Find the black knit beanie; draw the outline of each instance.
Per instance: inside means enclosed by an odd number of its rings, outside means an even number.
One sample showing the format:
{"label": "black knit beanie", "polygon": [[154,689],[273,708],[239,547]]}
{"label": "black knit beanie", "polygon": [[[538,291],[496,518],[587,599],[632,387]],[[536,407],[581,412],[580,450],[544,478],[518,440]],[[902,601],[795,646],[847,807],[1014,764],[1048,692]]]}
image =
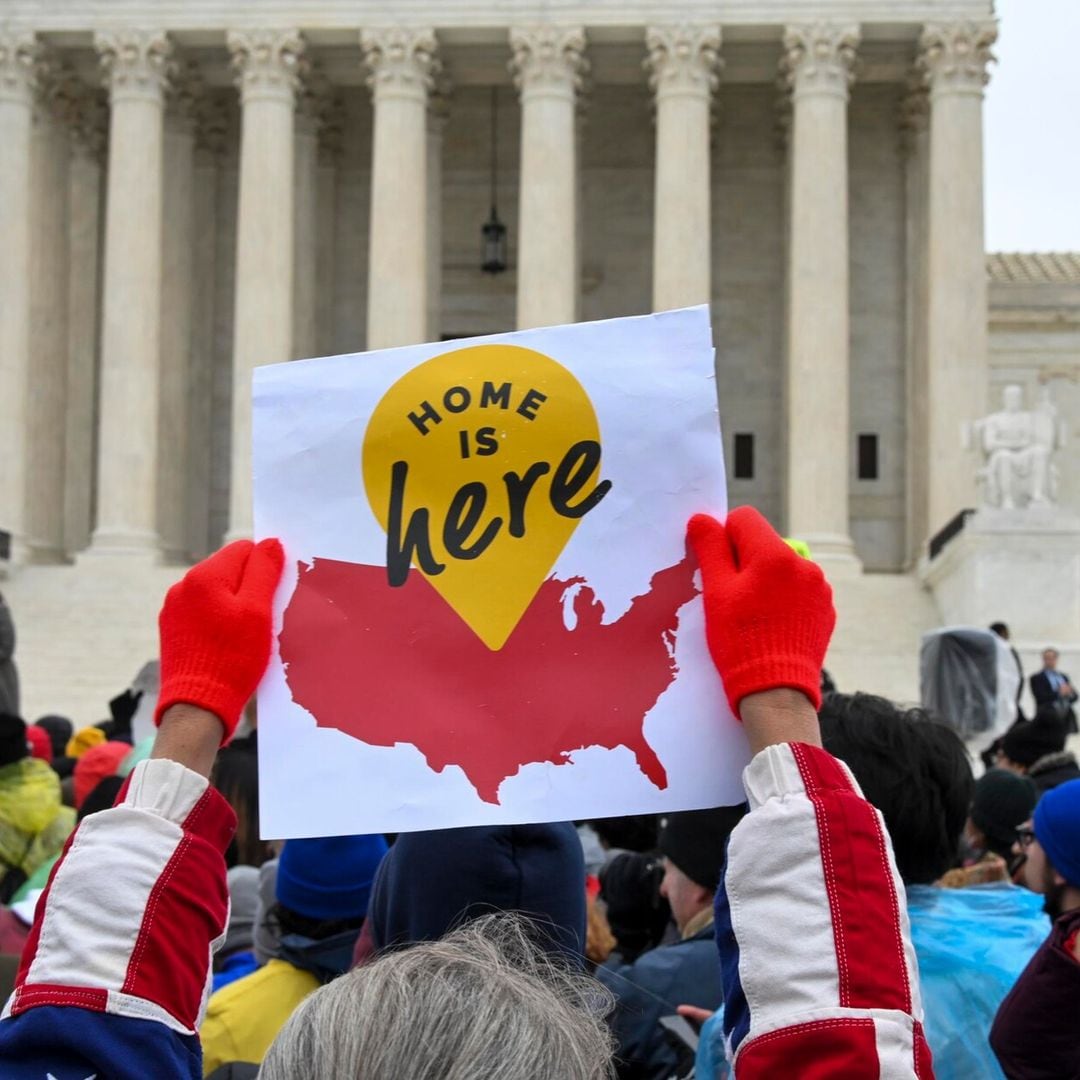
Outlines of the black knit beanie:
{"label": "black knit beanie", "polygon": [[1031,816],[1037,800],[1037,790],[1031,780],[1007,770],[994,768],[988,771],[976,783],[970,817],[974,825],[986,835],[990,849],[1007,858],[1016,839],[1016,828]]}
{"label": "black knit beanie", "polygon": [[735,806],[670,814],[660,831],[659,849],[679,870],[696,883],[715,892],[719,884],[728,836],[747,811],[746,804]]}
{"label": "black knit beanie", "polygon": [[1027,768],[1045,755],[1061,752],[1064,748],[1066,736],[1065,726],[1061,723],[1040,720],[1038,721],[1023,721],[1016,724],[1004,735],[1002,742],[1002,751],[1008,759]]}

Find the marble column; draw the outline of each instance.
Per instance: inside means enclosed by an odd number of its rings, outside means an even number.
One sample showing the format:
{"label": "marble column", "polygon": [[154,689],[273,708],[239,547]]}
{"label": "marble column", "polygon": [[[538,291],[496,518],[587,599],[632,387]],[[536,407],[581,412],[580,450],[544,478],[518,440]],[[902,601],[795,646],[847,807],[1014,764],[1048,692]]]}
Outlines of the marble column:
{"label": "marble column", "polygon": [[32,34],[0,30],[0,144],[3,148],[4,164],[0,171],[0,234],[4,239],[4,257],[0,261],[0,384],[5,390],[0,396],[0,529],[12,534],[12,555],[17,562],[25,556],[25,519],[26,411],[30,358],[30,263],[31,141],[32,114],[39,48]]}
{"label": "marble column", "polygon": [[986,412],[988,347],[987,292],[983,223],[983,183],[982,100],[996,27],[993,22],[929,24],[922,33],[918,63],[930,95],[927,276],[928,280],[927,340],[927,373],[928,437],[925,451],[930,463],[926,537],[930,538],[964,508],[976,507],[975,468],[961,444],[962,423],[981,417]]}
{"label": "marble column", "polygon": [[211,468],[213,437],[213,383],[216,326],[219,315],[217,295],[219,282],[218,251],[219,210],[218,205],[221,163],[230,130],[229,109],[222,97],[208,93],[199,98],[196,109],[193,166],[193,273],[188,400],[190,444],[188,458],[187,493],[188,516],[186,547],[190,558],[203,558],[211,550],[210,525]]}
{"label": "marble column", "polygon": [[42,563],[59,563],[65,560],[64,537],[66,398],[69,336],[68,331],[70,125],[74,117],[74,93],[70,74],[50,63],[51,73],[40,84],[32,141],[31,244],[30,277],[31,302],[30,381],[27,403],[26,536],[29,560]]}
{"label": "marble column", "polygon": [[320,118],[317,165],[317,200],[316,293],[315,300],[316,322],[316,351],[318,355],[330,355],[338,351],[335,327],[335,306],[337,246],[338,242],[338,170],[342,159],[345,123],[344,105],[340,94],[334,94],[326,104]]}
{"label": "marble column", "polygon": [[858,567],[849,530],[849,479],[853,454],[850,442],[849,387],[849,296],[847,102],[859,34],[855,25],[819,23],[789,26],[784,33],[781,71],[793,99],[790,137],[787,311],[787,533],[806,541],[817,560]]}
{"label": "marble column", "polygon": [[90,544],[94,520],[97,441],[96,419],[100,360],[100,307],[102,279],[102,239],[104,212],[104,163],[107,144],[108,104],[104,91],[86,87],[78,98],[73,126],[69,203],[68,326],[65,462],[65,549],[69,556],[82,551]]}
{"label": "marble column", "polygon": [[251,461],[251,388],[253,367],[293,359],[294,203],[294,112],[296,91],[304,67],[304,43],[298,32],[289,30],[259,31],[230,31],[227,41],[237,71],[242,107],[234,336],[230,508],[228,540],[252,534]]}
{"label": "marble column", "polygon": [[711,302],[710,151],[710,111],[712,98],[719,81],[720,28],[716,25],[649,26],[646,41],[650,86],[656,97],[656,134],[653,264],[653,309],[657,311]]}
{"label": "marble column", "polygon": [[93,553],[156,553],[159,358],[161,338],[161,285],[164,91],[171,73],[171,46],[164,33],[126,30],[94,36],[110,95],[110,123],[105,240],[97,501],[97,522],[90,549]]}
{"label": "marble column", "polygon": [[437,43],[432,30],[391,28],[364,31],[361,40],[374,106],[368,287],[367,348],[373,349],[417,343],[426,339],[428,314],[427,305],[428,242],[427,221],[427,101],[439,65],[435,55]]}
{"label": "marble column", "polygon": [[449,85],[443,80],[432,95],[427,120],[427,253],[427,318],[426,341],[438,341],[441,333],[442,299],[442,254],[443,238],[442,215],[442,162],[444,138],[449,111]]}
{"label": "marble column", "polygon": [[927,353],[927,324],[928,290],[927,286],[928,134],[929,99],[920,79],[909,90],[901,104],[900,135],[905,171],[905,233],[906,267],[905,279],[906,395],[907,439],[906,456],[906,565],[913,566],[918,562],[928,535],[927,517],[929,484],[929,459],[927,454],[928,400]]}
{"label": "marble column", "polygon": [[309,358],[318,355],[316,340],[316,278],[318,231],[318,148],[320,117],[329,93],[326,79],[315,73],[304,82],[298,95],[295,122],[295,172],[293,328],[292,357]]}
{"label": "marble column", "polygon": [[575,107],[587,66],[583,28],[546,26],[515,27],[510,31],[511,65],[522,106],[519,200],[517,291],[517,326],[523,328],[572,322],[577,318],[577,158]]}
{"label": "marble column", "polygon": [[176,78],[165,113],[163,206],[164,226],[162,255],[162,317],[160,367],[159,418],[158,524],[163,555],[170,562],[186,562],[189,513],[187,481],[191,446],[189,396],[193,319],[194,155],[195,141],[194,122],[198,99],[206,91],[196,70],[189,66]]}

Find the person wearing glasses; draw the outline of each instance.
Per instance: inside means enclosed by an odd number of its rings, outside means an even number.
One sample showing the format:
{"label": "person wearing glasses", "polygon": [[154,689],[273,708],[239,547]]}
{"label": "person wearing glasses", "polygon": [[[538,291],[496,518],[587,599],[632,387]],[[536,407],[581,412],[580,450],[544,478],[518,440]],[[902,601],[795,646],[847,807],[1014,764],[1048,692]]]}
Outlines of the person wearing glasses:
{"label": "person wearing glasses", "polygon": [[989,1039],[1005,1075],[1011,1080],[1080,1076],[1080,780],[1073,780],[1046,793],[1037,804],[1032,819],[1017,830],[1017,850],[1026,856],[1022,877],[1028,888],[1044,897],[1044,909],[1053,921],[1052,930],[1000,1006]]}

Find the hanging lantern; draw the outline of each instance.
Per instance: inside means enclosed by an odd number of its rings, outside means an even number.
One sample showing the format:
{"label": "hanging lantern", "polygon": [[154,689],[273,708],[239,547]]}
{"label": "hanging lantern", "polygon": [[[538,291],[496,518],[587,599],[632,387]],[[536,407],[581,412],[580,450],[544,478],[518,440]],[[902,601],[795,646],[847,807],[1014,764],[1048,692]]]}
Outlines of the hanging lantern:
{"label": "hanging lantern", "polygon": [[497,210],[497,87],[493,86],[491,96],[491,160],[490,191],[491,209],[489,219],[482,225],[481,260],[481,271],[494,275],[505,271],[508,265],[507,250],[507,229],[499,218]]}

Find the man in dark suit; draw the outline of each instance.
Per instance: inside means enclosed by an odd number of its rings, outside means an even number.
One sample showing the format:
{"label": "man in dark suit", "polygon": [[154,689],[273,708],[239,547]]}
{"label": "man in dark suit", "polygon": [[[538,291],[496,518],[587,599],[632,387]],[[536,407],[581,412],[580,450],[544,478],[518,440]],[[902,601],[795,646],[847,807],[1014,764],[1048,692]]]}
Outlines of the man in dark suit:
{"label": "man in dark suit", "polygon": [[1042,671],[1031,676],[1030,681],[1031,688],[1036,704],[1036,720],[1042,714],[1048,714],[1065,722],[1067,732],[1074,733],[1078,731],[1076,715],[1072,706],[1080,697],[1066,674],[1057,670],[1057,664],[1059,655],[1056,649],[1046,648],[1042,655],[1044,665]]}

